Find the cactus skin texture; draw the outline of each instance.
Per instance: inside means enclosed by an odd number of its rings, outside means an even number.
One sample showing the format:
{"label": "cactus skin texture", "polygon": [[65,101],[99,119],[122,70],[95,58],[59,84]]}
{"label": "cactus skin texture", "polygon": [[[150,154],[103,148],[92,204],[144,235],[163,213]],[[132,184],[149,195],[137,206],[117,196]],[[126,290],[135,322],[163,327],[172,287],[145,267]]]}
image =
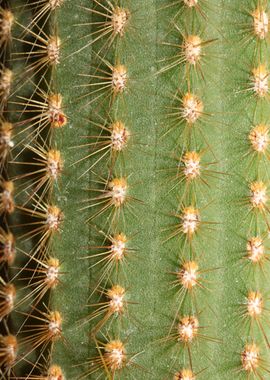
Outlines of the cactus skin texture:
{"label": "cactus skin texture", "polygon": [[[15,234],[17,252],[15,261],[10,256],[1,267],[0,291],[12,297],[15,285],[17,292],[14,310],[0,292],[1,329],[0,342],[1,379],[59,380],[68,379],[160,379],[188,380],[267,379],[269,375],[268,275],[269,221],[269,152],[268,148],[269,114],[269,43],[268,20],[270,9],[267,0],[135,0],[129,0],[29,1],[1,1],[0,15],[3,29],[3,10],[11,8],[14,18],[7,18],[12,23],[11,36],[1,41],[1,64],[11,69],[14,76],[10,93],[3,91],[10,75],[0,70],[0,119],[14,123],[14,137],[9,146],[11,152],[1,149],[0,243],[10,230]],[[40,178],[31,165],[37,160],[37,145],[40,152],[51,148],[51,159],[61,152],[60,179],[47,178],[46,192],[27,185]],[[27,129],[28,110],[38,97],[35,86],[41,90],[43,102],[49,92],[54,113],[36,125],[39,145]],[[29,287],[23,288],[20,277],[36,282],[45,264],[51,268],[45,294],[32,309],[35,295]],[[51,226],[41,246],[33,237],[32,223],[39,221],[40,205],[58,205],[49,216],[45,213],[41,234]],[[46,37],[51,44],[42,71],[34,64],[44,52]],[[43,343],[38,345],[40,311],[43,326],[50,324],[50,331],[42,335]],[[60,283],[54,279],[58,261],[49,260],[49,255],[60,261]],[[40,53],[28,60],[32,51],[41,48]],[[7,198],[15,194],[14,206]],[[24,239],[29,230],[32,239]]]}

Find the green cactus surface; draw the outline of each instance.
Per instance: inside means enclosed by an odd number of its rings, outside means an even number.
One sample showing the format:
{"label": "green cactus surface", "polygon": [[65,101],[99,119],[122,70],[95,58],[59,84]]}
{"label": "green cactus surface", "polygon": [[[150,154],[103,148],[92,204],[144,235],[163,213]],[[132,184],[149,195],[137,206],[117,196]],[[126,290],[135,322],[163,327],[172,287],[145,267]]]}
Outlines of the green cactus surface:
{"label": "green cactus surface", "polygon": [[95,379],[226,380],[230,379],[265,380],[269,378],[269,233],[270,229],[269,188],[269,115],[269,4],[266,0],[0,0],[0,325],[0,379],[56,380]]}

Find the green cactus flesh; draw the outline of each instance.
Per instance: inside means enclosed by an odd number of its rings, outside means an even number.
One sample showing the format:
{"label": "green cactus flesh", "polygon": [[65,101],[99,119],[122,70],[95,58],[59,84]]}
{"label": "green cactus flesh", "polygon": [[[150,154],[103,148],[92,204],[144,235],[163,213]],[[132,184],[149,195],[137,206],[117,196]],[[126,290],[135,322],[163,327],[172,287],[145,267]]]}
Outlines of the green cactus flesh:
{"label": "green cactus flesh", "polygon": [[[0,210],[1,216],[0,351],[1,379],[57,380],[70,379],[161,379],[190,380],[265,379],[269,378],[268,242],[270,225],[268,196],[269,178],[269,105],[268,20],[270,12],[267,0],[135,0],[63,0],[11,1],[2,0],[0,7],[0,59],[1,187]],[[5,256],[5,240],[10,230],[16,239],[16,260]],[[3,133],[12,122],[12,141]],[[12,307],[12,288],[9,284],[16,286],[16,298]],[[5,68],[12,70],[11,90],[8,90],[9,72]],[[14,186],[14,212],[12,199]]]}

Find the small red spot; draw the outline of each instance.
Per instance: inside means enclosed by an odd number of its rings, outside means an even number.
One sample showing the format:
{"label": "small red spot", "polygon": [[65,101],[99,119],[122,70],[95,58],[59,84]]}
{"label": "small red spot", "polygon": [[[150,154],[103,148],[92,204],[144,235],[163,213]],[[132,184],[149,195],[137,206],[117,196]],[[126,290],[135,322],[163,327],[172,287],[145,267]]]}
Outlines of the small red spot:
{"label": "small red spot", "polygon": [[65,125],[67,120],[65,115],[62,113],[58,113],[60,114],[55,114],[51,115],[50,120],[50,121],[52,128],[60,128],[64,126]]}
{"label": "small red spot", "polygon": [[62,114],[60,114],[58,118],[58,122],[59,126],[63,126],[66,122],[66,117]]}

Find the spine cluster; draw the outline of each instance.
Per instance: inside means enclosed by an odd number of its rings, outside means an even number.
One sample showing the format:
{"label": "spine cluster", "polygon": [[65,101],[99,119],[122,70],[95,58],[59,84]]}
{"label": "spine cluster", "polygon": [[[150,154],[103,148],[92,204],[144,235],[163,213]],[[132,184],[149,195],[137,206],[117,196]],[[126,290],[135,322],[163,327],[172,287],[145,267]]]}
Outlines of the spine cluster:
{"label": "spine cluster", "polygon": [[132,136],[131,127],[124,111],[125,100],[129,87],[130,78],[128,66],[123,61],[122,51],[127,39],[132,18],[132,12],[119,1],[98,1],[94,0],[91,8],[85,8],[89,17],[89,21],[79,26],[87,33],[83,37],[84,45],[72,54],[82,56],[90,47],[92,51],[91,70],[80,75],[84,82],[79,86],[83,91],[80,97],[81,109],[85,116],[90,133],[83,138],[81,145],[74,147],[85,153],[73,164],[76,168],[79,164],[83,168],[81,176],[89,175],[91,184],[89,189],[90,195],[85,201],[80,210],[87,210],[87,221],[90,225],[91,240],[93,244],[88,248],[89,254],[84,256],[91,264],[91,273],[96,282],[91,284],[91,291],[89,308],[90,312],[85,318],[85,322],[90,322],[90,341],[96,345],[98,356],[89,359],[89,367],[82,376],[86,377],[103,369],[107,378],[117,378],[124,369],[133,363],[132,356],[127,352],[125,335],[128,328],[129,285],[128,280],[128,261],[133,252],[127,230],[127,211],[132,212],[132,203],[137,201],[132,195],[131,181],[125,170],[125,161],[124,156],[129,147]]}
{"label": "spine cluster", "polygon": [[1,378],[42,380],[63,379],[64,375],[61,368],[53,363],[53,351],[54,343],[62,338],[62,315],[58,310],[54,310],[51,301],[51,294],[58,285],[61,277],[61,264],[55,255],[54,246],[55,235],[60,232],[63,219],[63,213],[54,201],[56,189],[63,170],[63,155],[56,145],[56,135],[68,122],[63,110],[62,97],[57,88],[57,67],[61,60],[61,42],[57,32],[57,13],[63,4],[63,0],[41,0],[33,3],[29,1],[13,4],[3,1],[0,6],[0,43],[1,55],[0,78],[0,131],[1,189],[0,200],[1,218],[0,241],[1,245],[0,310],[1,327],[0,344],[0,356]]}
{"label": "spine cluster", "polygon": [[268,119],[269,113],[268,109],[269,93],[269,62],[268,58],[269,52],[268,40],[269,36],[269,12],[268,3],[258,1],[250,6],[244,24],[242,47],[245,55],[249,54],[252,58],[251,68],[245,70],[248,78],[247,85],[238,96],[238,100],[245,98],[246,112],[244,120],[247,129],[244,158],[244,178],[246,189],[246,195],[243,200],[246,210],[248,225],[244,232],[245,240],[245,253],[241,260],[247,264],[248,270],[244,272],[246,286],[245,297],[241,303],[241,316],[244,316],[244,326],[249,328],[245,331],[245,336],[242,351],[240,355],[241,371],[245,373],[247,377],[262,378],[269,372],[269,366],[264,357],[269,348],[269,335],[267,329],[268,308],[267,303],[267,293],[269,289],[265,275],[266,269],[265,265],[268,260],[267,245],[269,237],[269,195],[268,191],[269,185],[269,130]]}
{"label": "spine cluster", "polygon": [[[162,137],[167,139],[166,145],[171,144],[170,160],[175,164],[172,168],[165,167],[166,187],[170,185],[169,190],[170,199],[177,205],[173,213],[174,224],[166,229],[167,235],[166,241],[174,258],[175,266],[171,270],[172,286],[175,293],[174,315],[170,330],[164,341],[173,345],[177,358],[172,365],[173,380],[194,380],[199,372],[197,360],[197,352],[204,352],[203,340],[217,342],[215,338],[209,336],[206,326],[211,327],[204,319],[205,309],[213,310],[210,296],[208,305],[204,303],[204,307],[200,306],[201,292],[207,292],[208,274],[215,269],[209,267],[205,250],[215,241],[211,239],[215,222],[207,220],[206,216],[209,203],[211,203],[211,193],[215,179],[220,174],[215,167],[216,159],[214,148],[210,142],[217,123],[209,105],[208,89],[215,79],[205,74],[210,72],[204,68],[215,60],[211,55],[216,43],[216,36],[209,38],[208,35],[218,33],[214,28],[206,27],[211,10],[200,1],[179,1],[172,5],[178,7],[166,38],[163,44],[171,54],[160,60],[160,67],[158,74],[168,78],[173,84],[171,105],[167,107],[168,111],[165,123],[166,129]],[[211,263],[215,262],[212,256]]]}
{"label": "spine cluster", "polygon": [[0,335],[0,349],[1,357],[0,362],[1,368],[1,372],[9,374],[17,357],[18,343],[16,336],[11,333],[7,325],[14,307],[17,292],[15,287],[11,280],[10,268],[14,264],[16,252],[15,247],[15,237],[11,230],[11,218],[15,211],[14,192],[14,183],[10,179],[8,171],[8,162],[10,158],[10,153],[14,145],[13,138],[13,130],[12,123],[7,120],[5,116],[8,105],[8,99],[10,95],[13,76],[12,70],[8,67],[8,63],[10,56],[10,47],[14,22],[14,16],[7,3],[4,8],[1,3],[0,10],[0,111],[0,147],[1,151],[0,158],[1,175],[0,180],[1,189],[0,198],[1,219],[0,240],[1,244],[0,253],[1,272],[0,283],[0,315],[1,327],[7,326],[4,330],[4,334]]}
{"label": "spine cluster", "polygon": [[[168,13],[171,21],[162,44],[149,55],[162,55],[156,75],[164,78],[161,88],[170,87],[170,99],[161,113],[166,115],[159,142],[152,134],[160,110],[149,111],[156,100],[156,94],[140,109],[148,95],[144,91],[154,88],[142,71],[147,66],[154,80],[153,64],[147,56],[150,36],[155,37],[155,29],[146,36],[140,30],[134,50],[130,39],[136,27],[136,5],[144,7],[143,20],[147,20],[147,1],[102,0],[80,1],[50,0],[0,0],[0,379],[65,380],[61,366],[55,364],[55,344],[63,342],[66,355],[80,356],[86,345],[82,341],[72,346],[67,337],[83,325],[87,326],[90,355],[85,362],[68,369],[72,373],[79,372],[79,379],[95,378],[106,379],[134,378],[127,370],[132,366],[143,372],[138,378],[164,377],[176,380],[193,380],[206,376],[212,371],[213,378],[227,375],[217,373],[219,357],[214,371],[210,356],[219,350],[210,350],[205,342],[222,343],[210,334],[224,315],[224,342],[238,330],[228,323],[225,307],[237,291],[227,294],[243,280],[245,288],[237,316],[242,343],[237,355],[238,366],[231,377],[242,375],[248,379],[264,379],[270,372],[267,357],[270,348],[268,294],[270,220],[269,215],[269,49],[269,6],[267,0],[246,0],[235,2],[237,14],[230,19],[240,21],[234,28],[222,22],[233,14],[224,1],[206,0],[167,0],[156,13],[160,31]],[[147,364],[151,374],[137,363],[139,353],[131,352],[130,335],[135,336],[138,311],[133,301],[134,272],[129,264],[136,255],[132,232],[151,224],[151,204],[155,204],[152,231],[143,231],[138,240],[141,245],[148,239],[142,260],[136,271],[139,298],[150,302],[143,305],[144,331],[136,341],[145,342],[153,336],[169,313],[169,325],[167,335],[160,339],[163,354]],[[231,284],[225,283],[211,297],[212,273],[226,268],[215,268],[215,261],[225,262],[227,257],[214,257],[231,244],[234,250],[235,239],[229,238],[218,247],[220,225],[210,215],[223,214],[227,227],[237,225],[237,233],[244,233],[241,255],[241,273]],[[226,201],[220,179],[218,151],[232,151],[237,145],[237,155],[223,159],[222,167],[231,163],[235,165],[239,184],[247,190],[237,206],[231,206],[234,215],[229,215],[230,205],[217,205],[215,195]],[[142,202],[135,197],[132,171],[138,173],[147,160],[145,153],[131,159],[129,149],[137,133],[136,122],[144,129],[140,149],[155,153],[151,165],[144,167],[142,177],[149,182],[144,192],[151,200],[146,214],[136,219],[137,205]],[[88,305],[82,305],[80,290],[87,288],[88,271],[74,281],[67,272],[78,273],[72,268],[67,269],[65,294],[62,301],[59,290],[65,272],[60,257],[68,255],[68,263],[89,263],[90,292]],[[75,19],[67,19],[73,34],[67,33],[77,49],[64,58],[57,17],[67,2]],[[155,230],[160,215],[157,211],[166,206],[168,225],[163,229],[166,258],[162,257]],[[136,63],[141,70],[137,80],[142,84],[137,95],[143,98],[133,108],[125,105],[134,80],[130,69],[136,70]],[[65,112],[64,98],[59,88],[59,82],[65,82],[72,93],[73,120],[69,121]],[[218,110],[231,101],[235,103],[229,111],[228,120],[234,119],[234,126],[219,121]],[[63,231],[65,201],[67,201],[66,223],[70,223],[69,236],[64,243],[56,237]],[[83,247],[83,227],[68,219],[68,212],[87,226],[89,245]],[[163,285],[158,268],[167,260],[169,264],[168,286]],[[148,167],[154,170],[160,162],[165,163],[161,171],[164,178],[159,190],[156,185],[157,172],[148,173]],[[72,178],[63,191],[61,181],[64,171],[78,173],[77,183]],[[237,81],[240,75],[246,76],[236,90],[226,93],[226,86]],[[80,313],[84,318],[63,329],[64,321]],[[64,300],[77,292],[69,291],[73,285],[78,287],[78,299],[71,299],[68,305]],[[223,38],[220,66],[215,48]],[[231,138],[222,148],[215,144],[225,135]],[[73,190],[86,194],[82,203],[77,202]],[[58,71],[62,64],[69,65],[67,78]],[[225,303],[217,305],[219,316],[215,316],[215,300],[220,296]],[[80,235],[67,253],[65,248],[79,231]],[[229,37],[236,32],[235,39],[224,40],[219,25]],[[170,355],[164,356],[164,343],[171,346]],[[88,189],[81,189],[81,178],[90,183]],[[221,16],[215,3],[222,4],[225,15]],[[70,147],[63,153],[62,142],[65,138]],[[73,159],[70,168],[64,161],[64,155]],[[151,13],[156,11],[155,1],[149,0]],[[234,268],[230,265],[228,278],[232,279]],[[163,287],[166,292],[166,300],[161,303]],[[171,310],[157,310],[171,303]],[[153,348],[157,343],[152,341],[144,350]],[[142,279],[149,269],[149,282]],[[137,57],[127,57],[131,51],[136,51]],[[242,73],[234,79],[240,64]],[[246,215],[240,221],[240,207]],[[237,195],[236,181],[231,192]],[[159,105],[166,103],[162,93]],[[64,199],[67,193],[75,202]],[[235,67],[226,72],[235,59]],[[129,311],[135,311],[135,323]],[[165,144],[161,151],[155,144]],[[234,158],[240,153],[239,164]],[[158,206],[160,192],[163,200]],[[252,62],[247,69],[248,57]],[[77,131],[84,129],[82,137]],[[132,49],[125,49],[127,42]]]}

